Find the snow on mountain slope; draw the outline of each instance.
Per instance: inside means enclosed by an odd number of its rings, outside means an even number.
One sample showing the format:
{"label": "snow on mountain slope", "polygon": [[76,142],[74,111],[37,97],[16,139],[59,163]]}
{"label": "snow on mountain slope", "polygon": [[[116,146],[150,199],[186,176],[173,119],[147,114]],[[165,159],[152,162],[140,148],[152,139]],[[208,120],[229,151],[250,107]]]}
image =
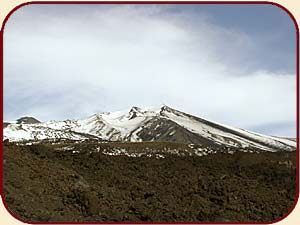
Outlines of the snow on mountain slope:
{"label": "snow on mountain slope", "polygon": [[296,142],[288,139],[268,136],[246,131],[218,123],[202,119],[171,108],[167,106],[155,108],[143,108],[133,107],[129,110],[122,111],[101,113],[82,120],[49,121],[44,123],[21,124],[13,123],[8,124],[4,129],[4,138],[13,141],[50,139],[63,139],[80,140],[88,138],[98,138],[102,140],[115,141],[167,141],[200,144],[224,146],[236,148],[252,148],[270,151],[283,150],[295,150],[296,146]]}
{"label": "snow on mountain slope", "polygon": [[99,136],[103,139],[108,140],[115,141],[119,141],[123,140],[126,136],[134,130],[141,126],[147,121],[148,121],[151,115],[154,115],[154,112],[143,112],[138,110],[140,109],[136,107],[132,107],[131,111],[121,111],[104,113],[95,115],[84,120],[78,120],[76,126],[72,129],[77,132],[83,133],[87,133]]}
{"label": "snow on mountain slope", "polygon": [[235,147],[240,147],[244,148],[247,147],[251,147],[258,148],[266,150],[283,149],[290,150],[296,147],[296,142],[259,134],[235,128],[225,125],[219,123],[213,122],[198,118],[189,115],[178,111],[174,113],[174,112],[167,110],[162,114],[190,131],[198,134],[201,136],[214,141],[220,144],[223,144]]}
{"label": "snow on mountain slope", "polygon": [[39,125],[33,124],[10,124],[5,128],[4,129],[4,139],[8,139],[11,141],[37,140],[52,139],[61,139],[78,140],[87,139],[87,137],[83,135],[70,131],[68,132],[63,130],[53,129],[50,127],[48,127],[44,124]]}

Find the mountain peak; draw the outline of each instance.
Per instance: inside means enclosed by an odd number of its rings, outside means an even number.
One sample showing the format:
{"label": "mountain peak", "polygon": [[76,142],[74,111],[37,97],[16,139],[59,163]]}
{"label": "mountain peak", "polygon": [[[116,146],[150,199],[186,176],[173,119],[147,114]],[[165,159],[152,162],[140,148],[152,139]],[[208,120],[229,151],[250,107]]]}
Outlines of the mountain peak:
{"label": "mountain peak", "polygon": [[134,106],[130,109],[129,114],[129,119],[132,119],[143,114],[142,111],[142,109],[136,106]]}
{"label": "mountain peak", "polygon": [[141,110],[141,108],[136,106],[132,106],[129,112],[140,112]]}
{"label": "mountain peak", "polygon": [[29,117],[25,116],[26,117],[22,117],[17,120],[17,124],[32,124],[41,123],[41,122],[33,117]]}
{"label": "mountain peak", "polygon": [[161,112],[168,111],[166,112],[170,112],[177,111],[177,110],[170,107],[164,104],[161,106]]}
{"label": "mountain peak", "polygon": [[143,107],[143,108],[135,106],[131,107],[131,108],[129,111],[129,118],[132,119],[136,117],[143,116],[151,116],[158,115],[164,112],[174,112],[178,111],[164,104],[163,104],[158,107]]}

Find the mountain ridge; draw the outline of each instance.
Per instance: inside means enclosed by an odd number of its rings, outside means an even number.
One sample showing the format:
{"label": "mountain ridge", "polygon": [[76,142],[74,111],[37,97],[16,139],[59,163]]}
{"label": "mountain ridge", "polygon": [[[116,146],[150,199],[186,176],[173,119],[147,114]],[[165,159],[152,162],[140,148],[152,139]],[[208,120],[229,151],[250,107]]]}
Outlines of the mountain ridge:
{"label": "mountain ridge", "polygon": [[163,105],[159,107],[148,107],[142,108],[134,106],[127,110],[122,111],[98,113],[81,120],[70,120],[41,122],[31,117],[24,117],[29,119],[34,123],[23,122],[9,123],[5,122],[4,131],[4,139],[15,142],[22,141],[52,139],[82,140],[95,139],[102,141],[123,141],[130,142],[153,141],[165,141],[195,144],[202,144],[212,146],[225,146],[235,148],[252,148],[270,151],[287,150],[291,151],[296,149],[296,142],[290,139],[269,136],[255,133],[238,128],[228,126],[179,111],[168,106]]}

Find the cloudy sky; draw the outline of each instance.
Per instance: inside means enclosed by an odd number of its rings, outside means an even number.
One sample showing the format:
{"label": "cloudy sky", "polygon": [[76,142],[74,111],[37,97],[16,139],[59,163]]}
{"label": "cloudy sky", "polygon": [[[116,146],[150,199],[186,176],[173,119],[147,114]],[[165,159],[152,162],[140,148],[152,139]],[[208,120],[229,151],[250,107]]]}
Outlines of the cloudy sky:
{"label": "cloudy sky", "polygon": [[295,58],[296,32],[293,22],[285,12],[273,5],[28,5],[15,12],[6,24],[4,32],[4,120],[12,120],[26,115],[33,116],[41,120],[80,119],[98,112],[128,109],[132,106],[159,106],[163,103],[179,110],[222,123],[266,134],[295,137],[296,129],[296,69]]}

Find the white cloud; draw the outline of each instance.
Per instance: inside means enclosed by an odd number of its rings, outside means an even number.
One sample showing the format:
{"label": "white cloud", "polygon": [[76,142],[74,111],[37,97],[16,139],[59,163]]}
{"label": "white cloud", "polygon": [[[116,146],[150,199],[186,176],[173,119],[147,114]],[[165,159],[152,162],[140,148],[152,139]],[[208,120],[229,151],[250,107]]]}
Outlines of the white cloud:
{"label": "white cloud", "polygon": [[[163,7],[156,6],[148,10],[147,6],[141,7],[115,6],[111,7],[105,6],[104,9],[87,11],[71,14],[57,13],[49,11],[45,14],[25,7],[14,14],[6,25],[4,39],[4,84],[5,118],[10,119],[24,113],[34,115],[44,120],[84,117],[100,111],[124,109],[133,105],[149,106],[164,103],[187,112],[232,125],[245,128],[258,126],[265,124],[295,121],[296,103],[296,79],[294,74],[277,74],[259,69],[246,73],[249,62],[243,60],[248,52],[255,51],[256,45],[252,38],[238,30],[230,30],[211,24],[205,15],[198,15],[197,20],[193,21],[184,13],[170,13]],[[21,105],[10,105],[9,101],[16,101]]]}

